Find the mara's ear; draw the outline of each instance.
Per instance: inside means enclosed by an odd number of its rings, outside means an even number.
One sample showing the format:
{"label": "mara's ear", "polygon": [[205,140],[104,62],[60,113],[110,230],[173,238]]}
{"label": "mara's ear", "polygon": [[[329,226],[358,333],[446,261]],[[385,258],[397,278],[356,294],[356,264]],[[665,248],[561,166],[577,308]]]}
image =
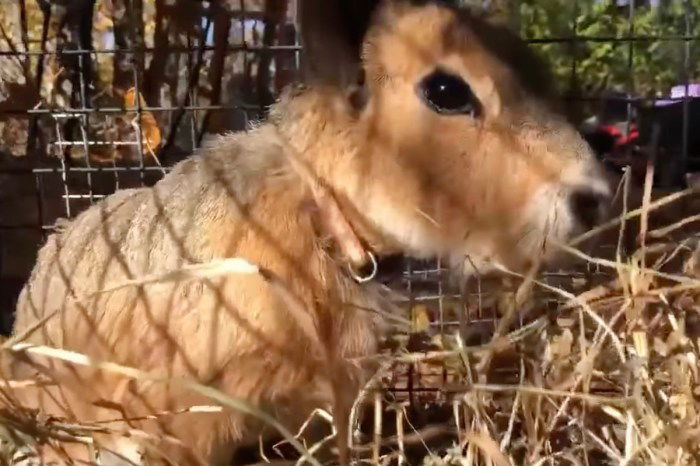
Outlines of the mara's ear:
{"label": "mara's ear", "polygon": [[313,85],[330,85],[344,89],[357,84],[361,77],[361,53],[362,43],[376,8],[383,0],[301,0],[300,11],[303,52],[302,66],[303,82]]}

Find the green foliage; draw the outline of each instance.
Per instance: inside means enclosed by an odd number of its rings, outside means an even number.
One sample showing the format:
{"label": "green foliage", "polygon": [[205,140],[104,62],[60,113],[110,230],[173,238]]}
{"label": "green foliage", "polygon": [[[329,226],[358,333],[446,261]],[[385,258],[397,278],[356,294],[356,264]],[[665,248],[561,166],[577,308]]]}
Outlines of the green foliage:
{"label": "green foliage", "polygon": [[[549,59],[560,84],[561,90],[584,96],[593,96],[606,89],[618,89],[649,97],[668,93],[670,87],[685,80],[686,42],[678,39],[686,34],[686,25],[690,36],[694,37],[700,34],[700,28],[693,17],[700,5],[700,0],[666,0],[658,7],[650,7],[637,0],[632,16],[629,7],[616,7],[614,0],[525,0],[509,13],[516,16],[523,36],[530,39],[578,37],[582,39],[601,38],[593,40],[578,40],[565,43],[546,43],[536,44],[542,54]],[[696,77],[699,54],[697,41],[689,41],[689,79]],[[650,40],[628,40],[642,37]]]}

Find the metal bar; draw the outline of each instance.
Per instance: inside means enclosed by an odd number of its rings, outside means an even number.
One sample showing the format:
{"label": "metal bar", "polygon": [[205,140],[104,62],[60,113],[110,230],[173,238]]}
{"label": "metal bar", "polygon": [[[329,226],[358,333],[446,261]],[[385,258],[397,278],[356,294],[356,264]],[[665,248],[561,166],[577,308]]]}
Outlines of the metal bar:
{"label": "metal bar", "polygon": [[56,141],[48,143],[55,146],[80,146],[84,145],[91,146],[138,146],[138,142],[134,141]]}
{"label": "metal bar", "polygon": [[[145,184],[144,170],[145,165],[144,154],[144,148],[142,134],[142,118],[144,110],[141,101],[141,73],[144,71],[137,65],[142,61],[138,60],[132,60],[132,71],[134,83],[135,98],[136,112],[136,116],[134,128],[136,136],[136,140],[138,147],[138,167],[141,186]],[[136,28],[134,24],[135,18],[133,3],[129,2],[130,7],[125,14],[129,15],[129,20],[131,24],[132,45],[137,43]]]}
{"label": "metal bar", "polygon": [[99,167],[92,166],[94,167],[71,167],[67,168],[59,167],[18,168],[0,168],[0,174],[40,174],[55,173],[59,174],[66,173],[99,173],[122,172],[155,171],[162,172],[164,168],[168,172],[172,167],[162,167],[147,166],[142,168],[140,167],[118,166]]}
{"label": "metal bar", "polygon": [[[123,54],[128,55],[132,54],[151,53],[179,53],[184,54],[191,53],[192,50],[187,47],[169,46],[162,49],[158,49],[151,47],[144,47],[128,49],[113,48],[105,49],[86,50],[82,49],[35,51],[18,51],[0,50],[0,56],[11,56],[16,57],[23,56],[68,55],[103,54]],[[224,50],[228,52],[258,52],[267,51],[296,53],[301,50],[301,46],[292,45],[259,46],[257,45],[229,45]],[[215,50],[214,46],[204,45],[203,52],[211,52]]]}
{"label": "metal bar", "polygon": [[[90,164],[89,131],[89,119],[91,114],[87,113],[80,118],[80,130],[82,138],[82,145],[85,155],[85,162],[88,168],[90,168]],[[85,65],[84,60],[84,55],[78,55],[79,65],[79,81],[80,87],[79,92],[81,103],[84,108],[89,108],[90,106],[84,69]],[[92,173],[90,172],[86,172],[86,177],[89,189],[89,197],[91,204],[94,202],[93,194]]]}
{"label": "metal bar", "polygon": [[[131,110],[121,107],[91,108],[64,108],[58,109],[42,108],[20,109],[3,109],[2,113],[10,115],[50,115],[56,118],[78,118],[81,114],[88,113],[124,113]],[[256,105],[238,104],[234,105],[186,105],[182,107],[150,106],[145,106],[141,108],[142,111],[155,112],[174,112],[181,108],[188,111],[205,110],[217,111],[238,110],[254,111],[260,108]],[[615,100],[623,102],[646,104],[661,101],[684,102],[684,97],[669,97],[641,98],[620,98]],[[600,101],[600,97],[595,96],[578,96],[561,99],[565,101],[588,102]]]}
{"label": "metal bar", "polygon": [[[685,86],[683,98],[682,145],[682,150],[679,162],[679,167],[673,166],[675,175],[682,170],[683,175],[686,173],[688,164],[689,138],[690,121],[689,112],[689,81],[691,78],[691,42],[687,40],[684,44],[684,84]],[[686,35],[691,29],[691,20],[695,10],[690,4],[689,0],[684,0],[685,13],[685,25]],[[682,180],[685,182],[685,175]]]}
{"label": "metal bar", "polygon": [[[621,37],[611,36],[583,36],[536,38],[524,38],[525,42],[532,44],[543,44],[575,42],[579,43],[590,42],[662,42],[683,41],[687,42],[700,40],[700,35],[689,35],[653,36],[625,36]],[[30,56],[92,54],[118,54],[159,53],[188,53],[192,52],[187,47],[177,46],[169,46],[163,49],[158,49],[151,47],[147,47],[128,49],[115,48],[88,50],[81,49],[36,51],[22,51],[0,50],[0,56]],[[303,53],[303,45],[279,45],[269,46],[240,44],[242,45],[229,45],[224,49],[228,52],[260,52],[264,51],[279,52]],[[215,46],[203,46],[203,52],[214,52]]]}

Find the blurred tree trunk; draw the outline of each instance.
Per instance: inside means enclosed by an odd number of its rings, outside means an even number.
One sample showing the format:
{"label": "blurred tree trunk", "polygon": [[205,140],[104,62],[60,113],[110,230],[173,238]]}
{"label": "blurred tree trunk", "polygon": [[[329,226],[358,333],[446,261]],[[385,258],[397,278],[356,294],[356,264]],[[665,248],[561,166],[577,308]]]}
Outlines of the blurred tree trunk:
{"label": "blurred tree trunk", "polygon": [[145,74],[144,85],[144,94],[146,101],[153,105],[160,105],[160,87],[164,79],[167,64],[170,54],[168,47],[170,23],[167,18],[169,12],[165,0],[155,0],[154,50],[159,52],[153,54],[149,67]]}
{"label": "blurred tree trunk", "polygon": [[68,19],[71,32],[71,40],[81,51],[80,55],[75,56],[77,68],[77,78],[74,84],[74,91],[84,107],[91,108],[91,89],[93,85],[93,72],[92,53],[88,53],[93,51],[92,30],[94,10],[96,0],[80,0],[74,2],[67,12]]}
{"label": "blurred tree trunk", "polygon": [[[297,60],[298,52],[294,51],[282,51],[276,54],[275,61],[275,80],[274,87],[275,93],[279,93],[283,87],[297,79]],[[278,27],[277,39],[276,41],[278,45],[293,46],[297,43],[297,35],[296,18],[298,15],[298,0],[289,0],[287,4],[287,9],[281,23]],[[293,14],[290,19],[290,12]]]}
{"label": "blurred tree trunk", "polygon": [[[223,78],[225,67],[228,48],[228,40],[232,23],[231,15],[227,9],[218,4],[212,4],[213,28],[214,26],[213,34],[214,50],[213,55],[208,73],[209,82],[211,86],[210,97],[210,101],[211,105],[219,105],[221,102],[223,86]],[[222,112],[214,111],[209,111],[205,114],[197,139],[197,144],[200,145],[206,132],[218,133],[223,127],[223,118]]]}
{"label": "blurred tree trunk", "polygon": [[[143,0],[113,0],[115,14],[113,19],[115,48],[120,51],[114,54],[114,71],[113,86],[114,96],[120,100],[129,88],[136,85],[135,78],[139,80],[139,87],[143,88],[144,47]],[[126,49],[135,53],[125,53]]]}
{"label": "blurred tree trunk", "polygon": [[[188,40],[197,35],[198,25],[202,18],[202,7],[199,2],[176,0],[156,0],[154,43],[154,52],[148,68],[145,73],[144,95],[149,105],[176,105],[179,85],[184,76],[180,64],[183,54],[179,50],[174,54],[170,48],[187,48]],[[161,102],[161,89],[164,84],[169,86],[171,102]],[[194,52],[190,50],[187,54]]]}
{"label": "blurred tree trunk", "polygon": [[[28,131],[27,147],[26,151],[28,156],[36,156],[38,157],[42,155],[38,150],[45,151],[44,134],[39,129],[39,118],[34,114],[30,119]],[[40,51],[45,53],[52,13],[51,5],[48,0],[39,0],[38,5],[42,14],[40,46]],[[40,102],[41,96],[41,86],[44,70],[46,57],[40,56],[37,61],[36,71],[34,76],[36,100]]]}
{"label": "blurred tree trunk", "polygon": [[[66,72],[67,77],[71,84],[70,107],[88,110],[91,106],[92,70],[92,22],[95,4],[95,0],[75,0],[68,2],[56,2],[55,4],[60,12],[57,32],[59,38],[57,42],[58,58],[60,64]],[[62,130],[64,138],[69,141],[79,141],[83,139],[80,130],[82,119],[75,117],[65,119]],[[67,164],[71,165],[71,146],[64,146],[62,153],[63,157]]]}
{"label": "blurred tree trunk", "polygon": [[[21,37],[23,49],[28,52],[29,46],[28,20],[26,0],[19,0],[20,22]],[[29,57],[25,57],[23,65],[26,77],[30,76],[30,61]]]}
{"label": "blurred tree trunk", "polygon": [[[276,70],[275,77],[275,92],[278,93],[282,90],[282,88],[297,79],[297,74],[296,57],[298,52],[286,51],[278,53],[275,59]],[[291,46],[295,45],[297,32],[294,24],[284,24],[280,29],[278,35],[278,45],[284,45]]]}
{"label": "blurred tree trunk", "polygon": [[[208,28],[211,20],[209,17],[212,3],[206,6],[197,1],[163,0],[159,5],[161,13],[158,18],[162,29],[154,43],[155,52],[147,73],[147,88],[152,101],[148,104],[174,108],[172,112],[159,112],[161,126],[166,126],[170,129],[165,131],[165,138],[159,156],[162,163],[173,163],[194,150],[193,143],[197,140],[187,131],[180,131],[182,121],[191,122],[193,114],[185,108],[190,102],[190,93],[198,88],[200,71],[204,63],[205,54],[204,50]],[[176,51],[166,53],[168,47],[175,47]],[[202,26],[202,21],[206,19],[207,28]],[[163,92],[163,85],[167,86],[167,94]]]}
{"label": "blurred tree trunk", "polygon": [[286,18],[288,5],[288,0],[267,0],[265,3],[264,16],[265,27],[262,41],[265,49],[261,52],[257,80],[257,95],[260,106],[269,106],[274,100],[271,88],[271,66],[273,57],[278,55],[269,50],[269,47],[274,46],[278,38],[278,29],[280,29]]}

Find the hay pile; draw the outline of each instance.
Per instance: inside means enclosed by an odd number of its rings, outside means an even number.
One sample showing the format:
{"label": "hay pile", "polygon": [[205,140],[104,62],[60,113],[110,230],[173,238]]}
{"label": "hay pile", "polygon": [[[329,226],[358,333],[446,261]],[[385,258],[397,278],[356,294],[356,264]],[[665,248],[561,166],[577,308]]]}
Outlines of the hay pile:
{"label": "hay pile", "polygon": [[[422,354],[404,353],[384,382],[388,386],[407,388],[385,396],[385,420],[391,411],[403,410],[403,425],[390,430],[409,432],[419,420],[436,419],[453,432],[432,445],[429,441],[412,450],[405,464],[418,464],[414,455],[422,451],[424,465],[604,465],[700,465],[700,230],[692,224],[700,218],[666,201],[678,199],[676,193],[646,204],[610,223],[607,238],[616,238],[624,227],[628,237],[607,249],[609,258],[593,257],[570,247],[568,253],[580,260],[578,272],[515,280],[512,288],[491,285],[497,292],[488,304],[481,298],[481,310],[475,302],[451,303],[442,298],[443,319],[460,321],[456,308],[479,324],[479,316],[498,314],[495,325],[490,328],[481,321],[481,340],[462,325],[438,331],[424,327],[398,344],[403,350],[422,340]],[[373,448],[374,462],[400,456],[400,448],[382,450]],[[626,256],[621,248],[631,237],[644,245]],[[423,308],[414,305],[413,323],[421,326]],[[649,213],[664,204],[671,209],[654,216]],[[601,255],[607,250],[600,245],[594,250]]]}
{"label": "hay pile", "polygon": [[[687,275],[668,275],[630,263],[617,265],[617,275],[607,283],[579,292],[574,299],[564,291],[547,290],[572,298],[553,311],[543,298],[531,305],[530,318],[511,327],[499,324],[495,335],[480,345],[467,346],[457,331],[443,339],[433,334],[430,349],[422,354],[406,354],[400,359],[413,362],[410,372],[405,363],[387,378],[387,385],[413,388],[413,395],[401,392],[385,397],[420,419],[427,403],[437,403],[444,411],[441,421],[455,431],[451,440],[424,447],[425,465],[517,464],[700,465],[700,375],[700,296],[694,270],[700,271],[700,251],[695,240],[675,253],[683,257]],[[519,317],[506,307],[501,319]],[[407,408],[407,400],[419,408]]]}
{"label": "hay pile", "polygon": [[[631,231],[629,219],[641,216],[644,246],[632,254],[621,253],[622,243],[614,244],[608,258],[593,257],[569,247],[580,264],[578,272],[521,277],[506,273],[510,287],[501,280],[471,284],[465,300],[440,287],[438,299],[434,290],[415,291],[407,308],[414,331],[391,336],[381,356],[383,368],[361,394],[373,409],[355,423],[354,447],[358,464],[488,465],[700,465],[700,236],[692,229],[697,217],[678,218],[673,226],[650,227],[648,213],[670,202],[662,198],[626,215],[609,225],[608,232],[624,225]],[[108,425],[77,425],[17,408],[0,412],[0,456],[5,459],[31,453],[35,445],[55,439],[89,442],[91,434],[109,429]],[[425,272],[424,282],[438,283]],[[417,277],[403,276],[416,286]],[[697,191],[692,189],[672,201]],[[127,435],[146,435],[135,430]]]}

